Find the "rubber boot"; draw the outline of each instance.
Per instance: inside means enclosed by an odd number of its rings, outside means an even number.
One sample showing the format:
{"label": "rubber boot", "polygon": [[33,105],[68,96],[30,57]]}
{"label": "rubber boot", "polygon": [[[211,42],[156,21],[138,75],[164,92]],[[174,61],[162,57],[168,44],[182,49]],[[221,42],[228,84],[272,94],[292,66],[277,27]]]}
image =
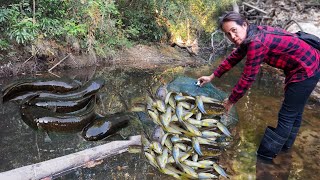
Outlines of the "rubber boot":
{"label": "rubber boot", "polygon": [[280,136],[273,131],[275,129],[272,127],[267,126],[265,133],[261,141],[259,148],[257,152],[257,156],[262,159],[272,161],[272,159],[276,157],[276,156],[282,148],[284,144],[286,141],[286,139]]}
{"label": "rubber boot", "polygon": [[284,145],[283,144],[282,150],[285,151],[289,150],[292,146],[295,140],[299,130],[299,127],[293,127],[289,136],[287,140]]}

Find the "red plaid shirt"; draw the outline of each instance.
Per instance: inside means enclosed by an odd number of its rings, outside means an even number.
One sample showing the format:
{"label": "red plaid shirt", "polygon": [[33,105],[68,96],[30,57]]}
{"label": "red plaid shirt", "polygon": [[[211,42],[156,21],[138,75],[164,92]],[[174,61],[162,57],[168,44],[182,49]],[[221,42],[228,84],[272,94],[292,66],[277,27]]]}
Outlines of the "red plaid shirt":
{"label": "red plaid shirt", "polygon": [[289,83],[302,81],[315,75],[320,71],[319,63],[320,59],[320,52],[298,38],[291,35],[290,36],[270,34],[263,31],[276,32],[281,32],[287,34],[291,34],[283,29],[266,26],[258,26],[259,31],[251,37],[252,39],[246,45],[242,45],[233,51],[219,66],[214,72],[215,77],[220,77],[238,63],[246,56],[245,66],[241,77],[233,89],[228,99],[233,103],[236,103],[245,93],[255,80],[261,65],[264,62],[276,68],[281,69],[284,71],[286,77],[285,82],[286,87]]}

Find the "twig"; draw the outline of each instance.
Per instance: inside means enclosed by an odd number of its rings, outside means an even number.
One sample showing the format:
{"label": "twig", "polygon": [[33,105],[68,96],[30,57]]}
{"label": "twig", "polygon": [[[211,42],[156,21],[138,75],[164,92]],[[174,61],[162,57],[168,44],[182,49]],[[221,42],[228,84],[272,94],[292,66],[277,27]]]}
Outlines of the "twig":
{"label": "twig", "polygon": [[[32,55],[25,61],[24,62],[22,65],[23,65],[29,61],[33,56],[34,58],[34,55]],[[37,49],[37,50],[35,54],[36,55],[38,53],[40,49]]]}
{"label": "twig", "polygon": [[48,72],[52,71],[52,70],[66,59],[71,55],[69,54],[62,59],[56,64],[51,68],[48,70]]}
{"label": "twig", "polygon": [[267,12],[259,8],[245,2],[242,3],[242,4],[254,9],[262,13],[267,14],[269,14]]}
{"label": "twig", "polygon": [[59,78],[62,78],[60,76],[50,71],[49,72],[49,73]]}
{"label": "twig", "polygon": [[288,21],[284,27],[284,29],[288,30],[286,29],[289,28],[290,25],[293,21],[296,25],[297,23],[297,25],[300,29],[301,31],[305,31],[303,29],[297,21],[292,19],[293,20]]}

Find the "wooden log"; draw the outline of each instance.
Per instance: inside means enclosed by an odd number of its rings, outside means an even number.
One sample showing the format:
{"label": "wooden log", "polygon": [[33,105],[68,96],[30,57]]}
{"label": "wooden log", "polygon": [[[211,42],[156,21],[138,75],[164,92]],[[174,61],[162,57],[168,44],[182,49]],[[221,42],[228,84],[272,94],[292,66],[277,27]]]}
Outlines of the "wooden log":
{"label": "wooden log", "polygon": [[60,157],[46,161],[18,168],[4,172],[0,173],[0,179],[20,180],[23,179],[43,179],[43,178],[56,176],[63,174],[63,173],[82,166],[91,161],[97,161],[115,155],[120,154],[127,151],[129,146],[134,145],[141,145],[141,139],[140,135],[130,137],[130,140],[124,141],[115,141],[102,145],[88,149],[75,153]]}

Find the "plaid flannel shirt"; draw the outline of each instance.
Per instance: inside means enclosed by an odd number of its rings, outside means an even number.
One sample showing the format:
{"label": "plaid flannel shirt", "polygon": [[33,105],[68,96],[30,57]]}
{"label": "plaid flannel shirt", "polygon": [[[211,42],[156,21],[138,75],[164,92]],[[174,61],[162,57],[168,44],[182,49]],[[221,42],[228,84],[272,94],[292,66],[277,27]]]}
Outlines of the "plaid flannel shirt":
{"label": "plaid flannel shirt", "polygon": [[234,87],[229,97],[230,102],[235,103],[242,97],[255,80],[261,65],[264,62],[276,68],[283,70],[285,75],[285,88],[289,83],[302,81],[315,75],[320,71],[319,63],[320,59],[320,52],[295,36],[289,35],[289,36],[270,34],[266,32],[280,32],[290,34],[290,33],[282,29],[268,26],[257,26],[259,31],[250,37],[251,39],[245,45],[244,43],[236,49],[215,69],[214,74],[216,77],[220,77],[238,63],[246,56],[247,56],[244,69],[240,79]]}

